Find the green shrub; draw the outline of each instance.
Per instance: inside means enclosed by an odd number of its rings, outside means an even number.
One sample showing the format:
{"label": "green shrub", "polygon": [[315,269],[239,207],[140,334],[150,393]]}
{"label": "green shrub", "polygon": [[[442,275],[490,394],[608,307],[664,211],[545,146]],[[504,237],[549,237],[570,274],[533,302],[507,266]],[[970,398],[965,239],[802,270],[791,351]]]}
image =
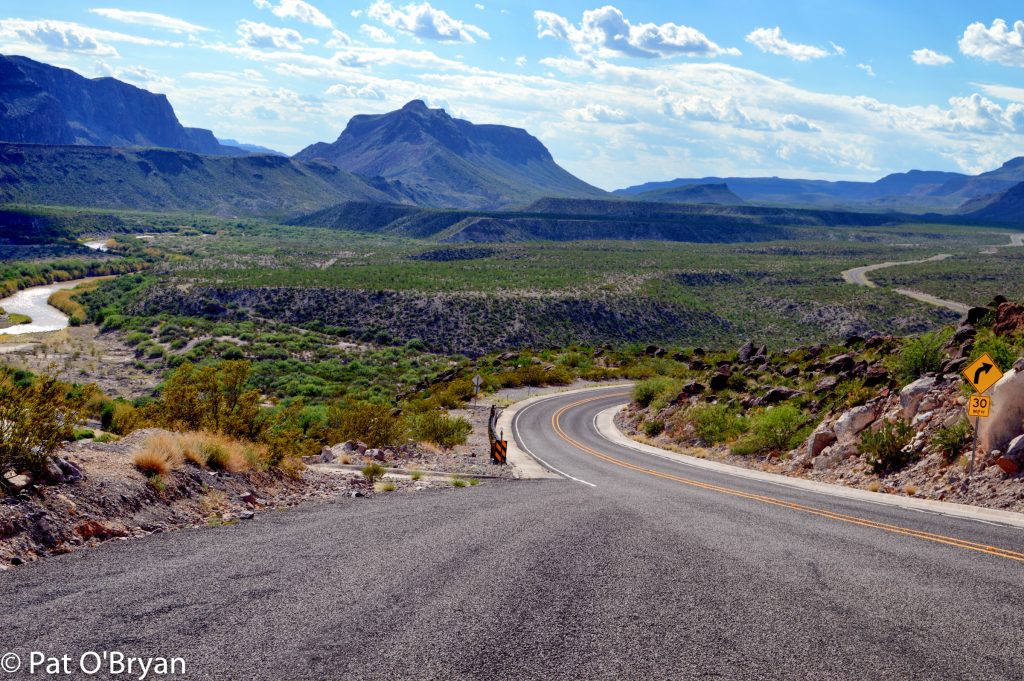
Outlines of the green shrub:
{"label": "green shrub", "polygon": [[0,368],[0,422],[2,429],[0,440],[0,472],[9,469],[39,472],[43,467],[47,457],[65,441],[74,439],[76,426],[82,421],[89,408],[89,400],[96,393],[93,387],[77,388],[61,382],[51,376],[42,375],[31,380],[10,369]]}
{"label": "green shrub", "polygon": [[91,439],[95,438],[95,434],[93,430],[89,429],[76,429],[74,432],[74,438],[77,442],[77,440]]}
{"label": "green shrub", "polygon": [[946,358],[944,348],[950,336],[949,331],[939,331],[924,334],[907,342],[895,356],[891,357],[887,363],[890,371],[902,387],[928,373],[938,371]]}
{"label": "green shrub", "polygon": [[414,436],[421,441],[431,442],[449,448],[466,442],[468,436],[472,431],[472,426],[469,421],[462,417],[452,417],[437,411],[429,411],[417,416],[415,420]]}
{"label": "green shrub", "polygon": [[947,464],[955,461],[970,439],[972,428],[967,420],[963,419],[951,426],[940,428],[933,437],[932,443],[937,446]]}
{"label": "green shrub", "polygon": [[469,483],[464,479],[453,475],[452,480],[452,485],[459,488],[466,487]]}
{"label": "green shrub", "polygon": [[664,423],[659,420],[651,420],[645,422],[643,426],[644,433],[649,437],[656,437],[664,431]]}
{"label": "green shrub", "polygon": [[884,474],[898,470],[907,465],[914,457],[913,453],[903,451],[913,438],[914,430],[910,425],[902,421],[885,421],[877,431],[869,429],[864,432],[858,445],[858,452],[865,457],[866,461],[875,474]]}
{"label": "green shrub", "polygon": [[634,400],[640,407],[645,408],[649,406],[660,396],[669,392],[678,387],[678,381],[667,377],[657,376],[639,382],[634,386],[632,395]]}
{"label": "green shrub", "polygon": [[371,482],[373,482],[380,478],[385,474],[386,470],[383,466],[375,462],[368,463],[360,471],[364,478],[365,478]]}
{"label": "green shrub", "polygon": [[799,444],[807,434],[809,427],[806,423],[806,417],[799,409],[791,405],[781,405],[772,407],[749,418],[749,434],[733,447],[733,453],[744,455],[759,453],[779,453],[788,451]]}
{"label": "green shrub", "polygon": [[411,480],[415,481],[419,481],[422,477],[422,472],[418,470],[415,470],[411,472],[410,476]]}
{"label": "green shrub", "polygon": [[695,434],[708,445],[721,444],[735,439],[747,430],[746,420],[741,416],[724,404],[718,404],[698,403],[688,408],[683,414],[683,418],[693,426]]}
{"label": "green shrub", "polygon": [[230,464],[230,454],[225,447],[218,443],[206,441],[200,445],[200,449],[206,464],[210,469],[219,471],[227,469]]}
{"label": "green shrub", "polygon": [[1004,371],[1009,370],[1020,355],[1020,349],[1004,338],[996,336],[990,336],[978,339],[969,357],[972,362],[978,358],[984,353],[988,353],[999,367]]}
{"label": "green shrub", "polygon": [[405,420],[388,406],[368,403],[357,403],[340,407],[335,405],[328,409],[328,431],[330,439],[335,442],[341,442],[349,440],[359,440],[374,448],[401,444],[407,438],[408,428]]}

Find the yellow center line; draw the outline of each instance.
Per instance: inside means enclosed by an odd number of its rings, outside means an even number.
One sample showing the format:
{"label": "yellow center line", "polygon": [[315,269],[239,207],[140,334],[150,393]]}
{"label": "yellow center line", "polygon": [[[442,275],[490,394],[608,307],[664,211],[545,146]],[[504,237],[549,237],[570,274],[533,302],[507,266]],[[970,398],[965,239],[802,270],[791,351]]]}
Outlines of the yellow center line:
{"label": "yellow center line", "polygon": [[769,496],[745,492],[741,490],[707,483],[644,467],[608,455],[584,445],[567,434],[560,425],[560,418],[569,410],[588,403],[613,397],[625,396],[630,393],[616,393],[584,399],[570,404],[558,410],[551,418],[552,427],[559,437],[573,446],[599,459],[624,468],[698,488],[730,495],[857,525],[988,554],[1017,561],[1024,562],[1024,553],[939,534],[891,524],[804,505]]}

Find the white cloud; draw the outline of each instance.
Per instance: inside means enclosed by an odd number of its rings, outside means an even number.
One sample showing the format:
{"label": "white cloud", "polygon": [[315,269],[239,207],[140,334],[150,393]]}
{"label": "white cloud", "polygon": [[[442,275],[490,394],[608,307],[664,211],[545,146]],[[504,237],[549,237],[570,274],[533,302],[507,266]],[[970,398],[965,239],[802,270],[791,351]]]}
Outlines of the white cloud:
{"label": "white cloud", "polygon": [[600,104],[593,103],[581,108],[567,110],[567,115],[570,119],[587,122],[616,123],[622,123],[633,122],[635,119],[624,110]]}
{"label": "white cloud", "polygon": [[1005,108],[979,94],[976,93],[968,97],[950,97],[950,109],[944,112],[944,128],[956,132],[968,132],[988,134],[997,134],[1009,132],[1024,133],[1024,104],[1014,103]]}
{"label": "white cloud", "polygon": [[260,9],[270,9],[275,16],[284,19],[293,19],[304,23],[323,28],[333,28],[333,24],[329,18],[316,7],[302,0],[280,0],[276,6],[269,0],[253,0],[255,6]]}
{"label": "white cloud", "polygon": [[658,24],[651,23],[631,24],[619,9],[610,5],[597,9],[584,11],[579,27],[560,15],[545,11],[534,11],[534,17],[537,23],[538,38],[550,37],[567,41],[575,52],[581,56],[615,57],[622,56],[649,58],[683,55],[708,57],[737,56],[741,53],[736,48],[722,48],[696,29],[672,23]]}
{"label": "white cloud", "polygon": [[395,37],[379,27],[367,24],[360,25],[360,32],[371,40],[378,43],[385,44],[391,44],[395,43]]}
{"label": "white cloud", "polygon": [[303,44],[316,44],[317,40],[304,38],[300,33],[292,29],[272,26],[262,23],[243,20],[238,25],[237,32],[240,37],[238,43],[243,46],[259,49],[280,49],[298,51],[303,49]]}
{"label": "white cloud", "polygon": [[996,19],[988,29],[980,22],[969,24],[959,42],[959,48],[964,55],[976,57],[1009,66],[1024,67],[1024,21],[1017,20],[1011,29],[1003,19]]}
{"label": "white cloud", "polygon": [[779,27],[769,29],[761,27],[748,34],[745,39],[763,52],[787,57],[800,62],[804,62],[829,56],[828,52],[822,48],[811,45],[790,42],[783,37]]}
{"label": "white cloud", "polygon": [[1024,87],[1002,85],[996,84],[973,83],[971,84],[977,87],[987,94],[1005,100],[1024,103]]}
{"label": "white cloud", "polygon": [[112,8],[95,8],[88,11],[112,20],[124,23],[164,29],[179,33],[193,33],[210,31],[211,29],[176,18],[161,14],[141,11],[130,11]]}
{"label": "white cloud", "polygon": [[47,51],[76,53],[101,57],[116,57],[120,55],[111,43],[119,42],[152,46],[182,47],[183,43],[152,39],[88,27],[76,23],[53,20],[44,20],[0,19],[0,45],[4,52],[11,53],[23,47],[41,46]]}
{"label": "white cloud", "polygon": [[485,6],[483,4],[479,3],[474,3],[474,8],[480,11],[484,11],[485,10]]}
{"label": "white cloud", "polygon": [[408,4],[398,9],[386,0],[376,0],[368,10],[368,16],[395,30],[420,38],[452,43],[474,43],[476,38],[489,39],[489,34],[482,28],[453,18],[442,10],[433,8],[428,2]]}
{"label": "white cloud", "polygon": [[856,65],[858,69],[862,70],[867,76],[875,78],[876,74],[873,68],[870,64],[860,63]]}
{"label": "white cloud", "polygon": [[830,41],[830,44],[835,54],[843,57],[846,53],[846,49],[839,45],[834,42]]}
{"label": "white cloud", "polygon": [[514,61],[515,65],[518,67],[524,67],[528,61],[527,57],[523,56],[517,56]]}
{"label": "white cloud", "polygon": [[949,56],[927,48],[922,48],[913,51],[911,57],[914,63],[921,65],[932,66],[939,66],[951,64],[954,60]]}
{"label": "white cloud", "polygon": [[353,43],[351,37],[347,34],[339,30],[335,29],[332,32],[332,36],[325,44],[326,47],[334,49],[340,49],[350,47]]}
{"label": "white cloud", "polygon": [[383,89],[377,85],[367,84],[361,85],[337,84],[327,88],[326,95],[349,99],[372,100],[384,101],[387,97]]}
{"label": "white cloud", "polygon": [[113,66],[101,60],[96,61],[96,70],[100,75],[112,77],[124,81],[153,92],[163,92],[174,86],[174,80],[145,67],[139,66],[131,66],[119,67]]}

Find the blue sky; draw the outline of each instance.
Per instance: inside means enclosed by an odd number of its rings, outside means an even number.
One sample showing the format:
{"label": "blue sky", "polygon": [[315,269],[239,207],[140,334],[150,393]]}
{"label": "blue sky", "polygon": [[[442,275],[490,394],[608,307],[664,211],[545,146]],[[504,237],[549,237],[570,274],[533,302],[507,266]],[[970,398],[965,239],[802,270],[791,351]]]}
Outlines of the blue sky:
{"label": "blue sky", "polygon": [[168,96],[184,124],[212,129],[216,134],[293,153],[312,142],[335,139],[351,115],[392,110],[415,97],[475,122],[523,126],[544,141],[562,166],[605,189],[677,177],[744,175],[870,179],[913,168],[982,172],[1024,152],[1024,7],[1018,2],[809,2],[698,1],[671,3],[621,0],[611,5],[589,2],[518,2],[470,1],[208,0],[204,2],[24,1],[0,1],[0,53],[23,55],[70,68],[91,77],[110,75]]}

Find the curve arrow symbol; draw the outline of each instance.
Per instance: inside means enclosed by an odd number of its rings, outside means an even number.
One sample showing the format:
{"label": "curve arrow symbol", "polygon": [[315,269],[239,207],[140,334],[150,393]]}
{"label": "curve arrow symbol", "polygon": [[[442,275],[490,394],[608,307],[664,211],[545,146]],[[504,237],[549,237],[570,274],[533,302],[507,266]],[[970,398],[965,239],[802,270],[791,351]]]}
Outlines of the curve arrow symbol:
{"label": "curve arrow symbol", "polygon": [[974,377],[974,383],[977,384],[983,374],[987,374],[993,367],[993,365],[986,362],[981,365],[976,371]]}

